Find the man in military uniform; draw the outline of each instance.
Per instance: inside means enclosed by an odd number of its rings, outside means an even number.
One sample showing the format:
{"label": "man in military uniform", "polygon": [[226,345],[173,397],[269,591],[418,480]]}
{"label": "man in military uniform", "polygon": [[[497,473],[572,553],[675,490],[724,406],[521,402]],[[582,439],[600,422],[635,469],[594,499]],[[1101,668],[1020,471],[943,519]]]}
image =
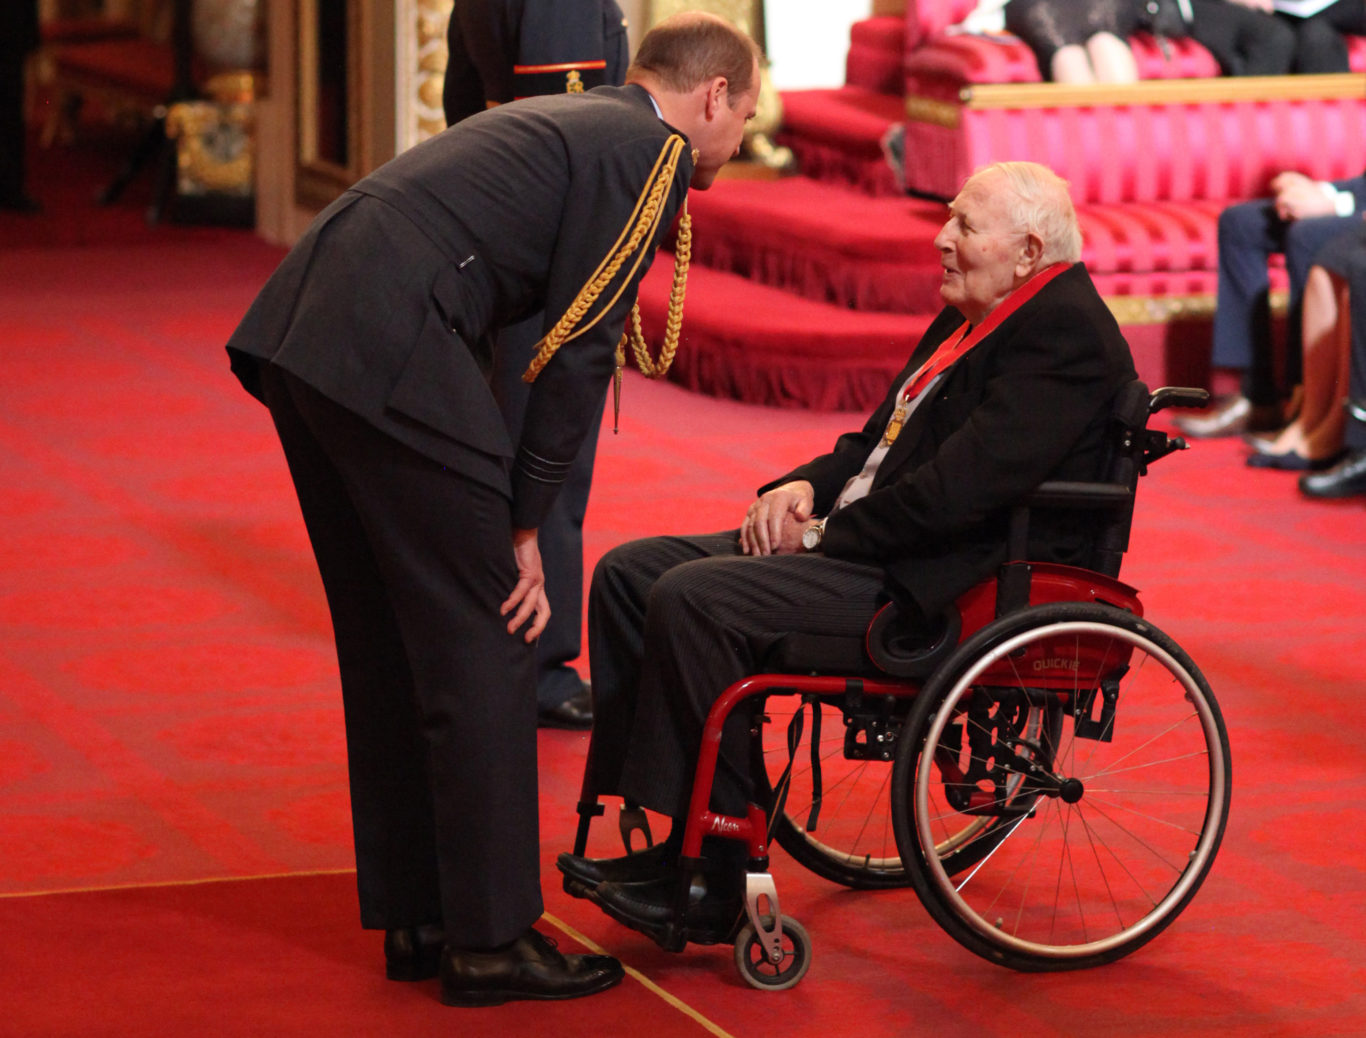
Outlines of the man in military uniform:
{"label": "man in military uniform", "polygon": [[[600,85],[619,85],[624,81],[629,57],[626,20],[615,0],[456,0],[447,29],[448,55],[442,101],[448,125],[518,97],[582,92]],[[591,426],[557,500],[538,531],[552,618],[537,643],[538,725],[545,727],[583,729],[592,724],[591,695],[572,663],[581,655],[583,572],[582,530],[590,491],[600,421]],[[530,389],[521,378],[542,330],[543,316],[538,314],[501,330],[492,385],[513,439],[520,435]]]}
{"label": "man in military uniform", "polygon": [[[737,151],[757,97],[758,53],[753,41],[721,19],[693,12],[657,26],[646,36],[624,87],[601,86],[582,95],[529,98],[480,113],[412,148],[356,184],[319,216],[268,281],[228,343],[234,371],[246,389],[268,406],[284,450],[330,607],[341,675],[362,926],[384,930],[388,976],[398,980],[440,976],[442,1000],[456,1006],[571,997],[599,992],[622,979],[621,965],[607,956],[563,955],[532,926],[541,913],[534,643],[549,617],[537,533],[598,414],[635,289],[691,186],[704,190]],[[540,310],[547,314],[547,330],[527,375],[534,377],[521,435],[512,439],[487,381],[498,359],[496,331]]]}

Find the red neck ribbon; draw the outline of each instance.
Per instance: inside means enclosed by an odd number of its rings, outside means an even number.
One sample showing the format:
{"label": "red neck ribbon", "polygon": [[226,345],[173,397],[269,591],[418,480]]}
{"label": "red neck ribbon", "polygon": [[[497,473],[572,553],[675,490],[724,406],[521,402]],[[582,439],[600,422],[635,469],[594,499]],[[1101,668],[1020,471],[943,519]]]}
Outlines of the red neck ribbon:
{"label": "red neck ribbon", "polygon": [[1065,262],[1059,262],[1034,275],[1015,290],[993,309],[982,323],[974,328],[965,322],[939,346],[929,359],[915,374],[902,395],[903,403],[915,399],[934,378],[966,354],[1004,321],[1038,293],[1044,286],[1072,265]]}

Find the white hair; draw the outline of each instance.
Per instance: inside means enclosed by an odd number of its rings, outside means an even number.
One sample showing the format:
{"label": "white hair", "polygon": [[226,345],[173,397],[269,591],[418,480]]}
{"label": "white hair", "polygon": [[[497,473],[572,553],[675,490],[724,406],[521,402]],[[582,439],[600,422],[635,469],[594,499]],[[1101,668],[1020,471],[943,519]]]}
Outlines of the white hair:
{"label": "white hair", "polygon": [[1082,235],[1066,181],[1048,168],[1038,163],[1022,161],[996,162],[979,170],[967,179],[969,183],[994,172],[1001,173],[1010,187],[1008,210],[1013,223],[1024,233],[1037,235],[1043,243],[1042,263],[1079,262],[1082,251]]}

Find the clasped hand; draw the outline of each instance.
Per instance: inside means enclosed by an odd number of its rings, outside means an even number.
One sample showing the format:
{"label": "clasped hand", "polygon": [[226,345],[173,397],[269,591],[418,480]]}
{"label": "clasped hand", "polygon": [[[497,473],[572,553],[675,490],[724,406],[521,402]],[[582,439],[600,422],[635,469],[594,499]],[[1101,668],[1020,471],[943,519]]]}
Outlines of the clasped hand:
{"label": "clasped hand", "polygon": [[1318,216],[1332,215],[1334,211],[1333,202],[1320,183],[1302,174],[1295,172],[1284,172],[1275,176],[1271,182],[1274,204],[1277,214],[1282,220],[1291,221]]}
{"label": "clasped hand", "polygon": [[750,555],[793,554],[802,552],[801,538],[804,531],[813,522],[814,488],[810,482],[800,480],[781,485],[767,492],[750,505],[740,526],[740,544],[744,553]]}

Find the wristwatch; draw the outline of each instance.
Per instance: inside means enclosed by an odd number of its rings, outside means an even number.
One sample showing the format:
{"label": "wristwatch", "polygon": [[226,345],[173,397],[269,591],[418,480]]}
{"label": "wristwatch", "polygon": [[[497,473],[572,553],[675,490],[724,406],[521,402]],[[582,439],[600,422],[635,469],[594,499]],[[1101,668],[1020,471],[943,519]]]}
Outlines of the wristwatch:
{"label": "wristwatch", "polygon": [[808,552],[818,551],[822,542],[826,519],[823,518],[808,526],[803,532],[801,541],[803,549]]}

